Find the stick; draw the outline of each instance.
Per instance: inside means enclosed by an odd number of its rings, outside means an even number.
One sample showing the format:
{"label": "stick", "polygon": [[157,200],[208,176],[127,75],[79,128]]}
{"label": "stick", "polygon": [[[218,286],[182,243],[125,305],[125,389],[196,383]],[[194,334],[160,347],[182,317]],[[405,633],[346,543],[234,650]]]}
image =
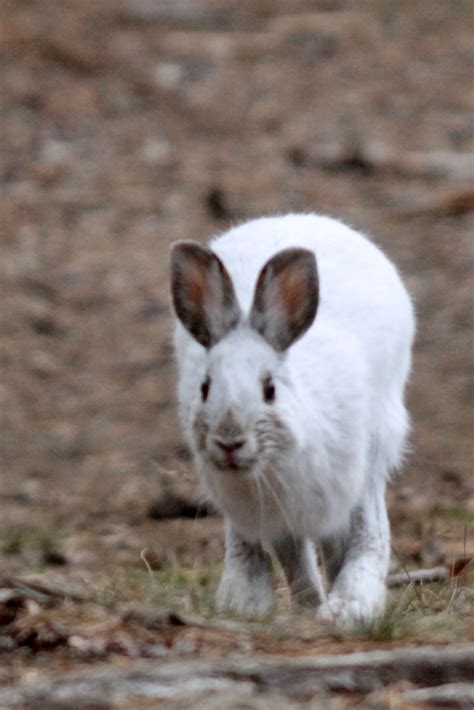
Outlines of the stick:
{"label": "stick", "polygon": [[422,569],[388,575],[387,584],[389,588],[396,588],[413,584],[433,583],[434,582],[447,581],[450,577],[450,575],[447,568],[440,566],[429,569]]}

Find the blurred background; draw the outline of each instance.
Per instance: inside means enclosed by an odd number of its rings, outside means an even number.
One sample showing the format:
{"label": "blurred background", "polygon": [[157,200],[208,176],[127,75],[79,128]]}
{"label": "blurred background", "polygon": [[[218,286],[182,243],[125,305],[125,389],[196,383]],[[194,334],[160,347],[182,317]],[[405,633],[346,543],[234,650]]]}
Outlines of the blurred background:
{"label": "blurred background", "polygon": [[473,4],[468,0],[371,1],[319,0],[1,0],[1,157],[0,456],[0,524],[2,567],[11,571],[28,571],[62,565],[83,578],[145,568],[139,552],[147,547],[153,565],[221,560],[222,524],[216,515],[192,521],[193,511],[175,504],[175,520],[166,520],[173,494],[193,503],[199,496],[176,418],[167,267],[169,245],[178,238],[205,240],[239,221],[269,212],[314,211],[333,215],[370,234],[398,265],[415,300],[419,322],[413,374],[408,396],[414,424],[411,455],[403,475],[394,480],[388,493],[397,559],[416,566],[436,564],[471,547],[474,521],[473,459],[473,237],[474,215],[472,110]]}

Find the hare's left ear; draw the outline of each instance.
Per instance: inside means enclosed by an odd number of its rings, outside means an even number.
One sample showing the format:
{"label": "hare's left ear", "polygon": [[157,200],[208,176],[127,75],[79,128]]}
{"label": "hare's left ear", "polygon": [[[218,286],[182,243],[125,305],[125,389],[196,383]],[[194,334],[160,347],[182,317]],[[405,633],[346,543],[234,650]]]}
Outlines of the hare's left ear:
{"label": "hare's left ear", "polygon": [[208,349],[220,340],[226,333],[237,325],[241,314],[230,276],[221,260],[208,248],[192,241],[181,241],[173,245],[171,253],[171,284],[172,300],[176,314],[184,326],[199,343]]}
{"label": "hare's left ear", "polygon": [[319,282],[315,256],[311,251],[300,248],[289,248],[278,253],[267,262],[260,272],[255,289],[254,299],[250,315],[250,323],[267,341],[276,351],[284,351],[306,332],[314,321],[319,301]]}

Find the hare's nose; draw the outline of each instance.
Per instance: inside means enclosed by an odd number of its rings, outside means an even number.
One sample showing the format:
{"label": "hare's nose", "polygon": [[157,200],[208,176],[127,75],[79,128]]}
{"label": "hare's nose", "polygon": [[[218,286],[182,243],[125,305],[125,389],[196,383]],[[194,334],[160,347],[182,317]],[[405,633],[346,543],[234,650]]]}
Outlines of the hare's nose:
{"label": "hare's nose", "polygon": [[217,439],[216,442],[217,446],[222,450],[228,455],[231,455],[239,449],[243,447],[245,440],[242,439],[230,441],[226,441]]}

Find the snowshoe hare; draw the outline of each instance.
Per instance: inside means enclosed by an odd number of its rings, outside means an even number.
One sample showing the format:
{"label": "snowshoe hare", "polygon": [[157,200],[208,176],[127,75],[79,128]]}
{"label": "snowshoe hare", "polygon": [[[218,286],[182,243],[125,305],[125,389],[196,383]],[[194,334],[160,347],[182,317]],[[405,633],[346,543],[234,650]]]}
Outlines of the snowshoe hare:
{"label": "snowshoe hare", "polygon": [[[409,371],[414,328],[412,303],[393,265],[370,240],[334,219],[313,215],[289,215],[254,220],[235,228],[211,242],[210,248],[188,240],[174,244],[171,256],[172,301],[177,318],[176,349],[179,374],[178,394],[181,419],[200,480],[225,519],[226,547],[224,571],[217,594],[218,607],[249,615],[264,614],[273,603],[270,548],[277,554],[295,600],[317,608],[317,618],[347,627],[375,619],[384,609],[389,558],[389,528],[384,493],[389,475],[400,463],[410,423],[402,396]],[[326,585],[322,584],[313,546],[320,550]]]}

